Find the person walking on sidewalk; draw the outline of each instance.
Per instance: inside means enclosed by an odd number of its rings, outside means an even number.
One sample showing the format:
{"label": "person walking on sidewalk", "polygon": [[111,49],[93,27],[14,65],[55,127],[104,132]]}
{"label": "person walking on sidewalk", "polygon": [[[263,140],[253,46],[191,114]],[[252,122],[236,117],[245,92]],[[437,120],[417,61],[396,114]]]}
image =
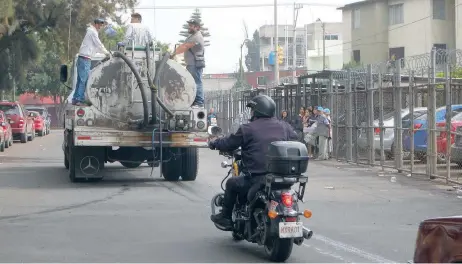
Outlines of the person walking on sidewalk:
{"label": "person walking on sidewalk", "polygon": [[105,20],[99,18],[94,20],[93,24],[90,24],[87,29],[86,34],[81,44],[77,61],[77,80],[75,89],[73,94],[72,101],[73,105],[81,106],[90,105],[90,103],[86,102],[85,95],[85,91],[91,68],[91,58],[95,56],[96,53],[102,53],[107,56],[111,56],[109,52],[102,43],[99,38],[98,33],[105,25]]}
{"label": "person walking on sidewalk", "polygon": [[315,134],[318,135],[319,139],[319,150],[317,160],[326,160],[329,158],[328,153],[328,140],[330,127],[330,123],[328,119],[324,116],[323,111],[323,109],[320,105],[317,109],[318,115],[316,119],[317,126],[315,130]]}
{"label": "person walking on sidewalk", "polygon": [[184,59],[187,65],[186,67],[193,77],[195,81],[196,85],[196,96],[192,106],[194,108],[204,108],[204,96],[202,78],[203,69],[205,68],[204,49],[205,44],[203,35],[200,30],[200,23],[197,19],[192,19],[187,22],[189,26],[188,32],[191,34],[185,41],[185,43],[178,46],[171,58],[173,59],[175,55],[179,54],[184,53]]}

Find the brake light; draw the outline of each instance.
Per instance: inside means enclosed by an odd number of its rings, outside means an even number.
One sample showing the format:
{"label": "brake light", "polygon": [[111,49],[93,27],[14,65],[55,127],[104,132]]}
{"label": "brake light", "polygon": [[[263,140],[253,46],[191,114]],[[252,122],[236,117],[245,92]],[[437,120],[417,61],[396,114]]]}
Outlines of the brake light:
{"label": "brake light", "polygon": [[419,130],[422,126],[422,124],[418,123],[419,124],[414,124],[414,128],[413,131],[415,134],[417,130]]}
{"label": "brake light", "polygon": [[285,220],[287,222],[296,222],[297,221],[297,217],[286,217]]}
{"label": "brake light", "polygon": [[78,117],[83,117],[85,115],[85,111],[81,108],[79,109],[78,109],[76,113]]}
{"label": "brake light", "polygon": [[291,194],[287,192],[286,193],[282,193],[281,198],[283,204],[287,207],[291,207],[293,203],[293,198]]}
{"label": "brake light", "polygon": [[376,135],[380,134],[380,128],[374,128],[374,134]]}
{"label": "brake light", "polygon": [[21,116],[18,121],[20,125],[24,124],[24,120]]}

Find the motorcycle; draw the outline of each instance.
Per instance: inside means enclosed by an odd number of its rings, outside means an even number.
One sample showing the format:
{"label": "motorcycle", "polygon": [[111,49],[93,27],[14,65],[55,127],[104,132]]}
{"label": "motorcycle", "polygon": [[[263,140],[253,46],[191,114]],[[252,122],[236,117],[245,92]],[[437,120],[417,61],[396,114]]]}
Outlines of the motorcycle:
{"label": "motorcycle", "polygon": [[[310,218],[312,214],[310,210],[299,211],[298,201],[303,201],[306,184],[309,178],[301,174],[307,170],[308,160],[308,153],[305,145],[299,142],[276,141],[270,144],[268,159],[268,174],[264,176],[264,181],[255,195],[238,195],[232,214],[233,229],[227,230],[216,224],[217,228],[223,231],[231,231],[233,239],[237,241],[245,240],[249,242],[264,246],[266,254],[271,261],[278,262],[283,262],[289,258],[294,244],[301,246],[305,239],[310,239],[314,232],[304,227],[300,217]],[[223,185],[230,176],[235,177],[240,176],[243,166],[243,162],[240,148],[232,152],[220,152],[220,155],[232,160],[230,165],[225,160],[221,164],[221,168],[230,168],[221,183],[222,192],[215,195],[211,201],[212,215],[218,214],[218,208],[222,207],[225,189]],[[209,135],[214,136],[222,132],[220,127],[209,128]],[[298,190],[291,189],[298,183]],[[294,155],[291,153],[299,153]]]}

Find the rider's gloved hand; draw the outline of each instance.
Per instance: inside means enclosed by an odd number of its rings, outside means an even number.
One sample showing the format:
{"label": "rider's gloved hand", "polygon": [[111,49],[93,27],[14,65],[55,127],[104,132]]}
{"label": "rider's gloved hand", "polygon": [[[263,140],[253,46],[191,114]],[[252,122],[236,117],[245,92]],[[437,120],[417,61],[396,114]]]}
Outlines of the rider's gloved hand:
{"label": "rider's gloved hand", "polygon": [[211,150],[215,150],[216,149],[215,144],[215,142],[214,141],[210,141],[209,140],[208,145]]}

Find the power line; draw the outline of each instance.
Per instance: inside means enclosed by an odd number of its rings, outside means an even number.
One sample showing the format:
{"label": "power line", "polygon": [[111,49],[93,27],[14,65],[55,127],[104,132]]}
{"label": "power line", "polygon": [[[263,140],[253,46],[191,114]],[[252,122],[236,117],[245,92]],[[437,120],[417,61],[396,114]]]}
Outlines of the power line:
{"label": "power line", "polygon": [[[219,9],[237,8],[241,8],[264,7],[272,7],[275,5],[273,4],[237,4],[233,5],[215,5],[193,6],[145,6],[135,7],[135,9],[163,9],[167,10],[178,9]],[[306,6],[311,6],[334,7],[340,7],[341,5],[332,4],[316,3],[296,3]],[[292,3],[279,3],[278,6],[291,6],[294,4]]]}
{"label": "power line", "polygon": [[[359,41],[369,38],[374,37],[378,35],[399,29],[406,27],[425,20],[429,18],[433,17],[433,14],[427,16],[408,23],[403,24],[395,27],[391,29],[384,30],[365,37],[350,41],[346,42],[343,42],[339,44],[335,44],[330,46],[327,46],[326,49],[333,47],[342,46],[345,44],[348,44]],[[458,7],[458,6],[462,5],[462,2],[461,4],[457,4],[454,8]],[[350,48],[345,49],[345,48],[342,50],[350,50]],[[439,12],[442,14],[443,12],[443,10]]]}

